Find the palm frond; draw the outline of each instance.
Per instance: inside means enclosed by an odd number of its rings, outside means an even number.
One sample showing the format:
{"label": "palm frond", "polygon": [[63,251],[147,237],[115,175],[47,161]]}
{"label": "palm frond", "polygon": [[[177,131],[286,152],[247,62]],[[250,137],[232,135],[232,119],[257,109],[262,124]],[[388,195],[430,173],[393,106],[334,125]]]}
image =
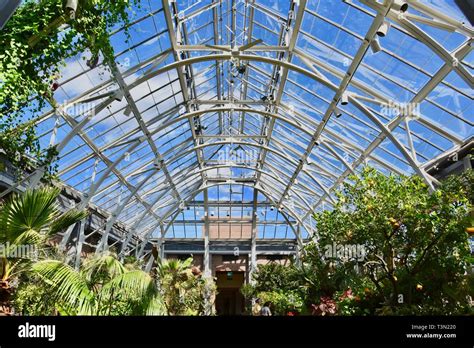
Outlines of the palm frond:
{"label": "palm frond", "polygon": [[51,292],[56,299],[62,302],[62,306],[65,310],[69,309],[72,310],[78,314],[88,315],[93,313],[94,298],[92,293],[88,287],[86,280],[81,277],[80,273],[76,271],[68,265],[56,260],[42,260],[33,265],[33,270],[48,284],[53,288]]}
{"label": "palm frond", "polygon": [[1,227],[5,234],[5,239],[12,241],[16,239],[23,233],[27,231],[35,231],[39,232],[59,215],[56,200],[60,192],[58,188],[41,188],[34,190],[29,190],[21,195],[13,194],[2,207],[1,222]]}
{"label": "palm frond", "polygon": [[19,260],[10,260],[6,258],[2,257],[1,259],[0,257],[0,280],[6,281],[7,280],[12,277],[13,274],[16,267],[19,263]]}
{"label": "palm frond", "polygon": [[185,260],[181,262],[181,265],[182,269],[187,269],[191,267],[193,262],[193,259],[194,258],[190,257]]}
{"label": "palm frond", "polygon": [[54,235],[65,230],[70,226],[84,219],[88,216],[88,212],[85,210],[78,210],[72,209],[63,214],[55,219],[51,224],[49,228],[48,235]]}
{"label": "palm frond", "polygon": [[189,268],[191,267],[193,260],[192,258],[189,258],[183,261],[176,259],[169,259],[162,261],[158,263],[158,269],[160,276],[164,276],[168,274],[176,274],[174,275],[180,274],[184,272]]}
{"label": "palm frond", "polygon": [[14,259],[12,260],[8,260],[8,276],[11,278],[20,276],[21,274],[31,270],[31,262],[25,262],[24,260],[20,259]]}
{"label": "palm frond", "polygon": [[132,270],[134,271],[129,271],[114,278],[103,287],[101,291],[101,296],[109,297],[113,293],[117,293],[121,292],[125,298],[134,298],[138,297],[145,298],[149,298],[153,297],[157,290],[157,289],[151,276],[147,273],[141,270]]}
{"label": "palm frond", "polygon": [[103,301],[109,303],[114,301],[114,296],[122,301],[128,302],[130,306],[130,311],[134,314],[145,314],[150,306],[152,305],[157,308],[157,296],[159,296],[157,288],[152,277],[147,273],[141,270],[132,270],[134,271],[129,271],[116,277],[103,286],[98,297]]}
{"label": "palm frond", "polygon": [[81,272],[85,278],[88,282],[95,283],[98,281],[102,281],[106,282],[124,273],[125,269],[124,265],[116,258],[114,254],[109,252],[104,254],[99,255],[95,255],[85,260],[82,267]]}
{"label": "palm frond", "polygon": [[13,240],[11,245],[13,246],[22,245],[38,245],[45,241],[44,235],[43,235],[38,231],[30,229],[25,231],[20,234]]}
{"label": "palm frond", "polygon": [[154,316],[162,315],[166,315],[166,308],[162,298],[160,295],[157,295],[153,297],[148,305],[147,309],[146,307],[145,315],[156,315]]}

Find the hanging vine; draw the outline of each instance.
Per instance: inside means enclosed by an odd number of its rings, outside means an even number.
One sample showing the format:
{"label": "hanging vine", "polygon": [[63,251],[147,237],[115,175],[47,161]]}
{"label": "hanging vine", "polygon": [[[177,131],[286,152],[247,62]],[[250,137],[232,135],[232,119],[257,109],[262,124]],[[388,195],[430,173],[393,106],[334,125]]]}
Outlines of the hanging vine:
{"label": "hanging vine", "polygon": [[109,40],[110,29],[118,24],[124,27],[128,38],[129,12],[134,6],[140,8],[140,0],[69,0],[65,1],[51,0],[25,0],[0,33],[0,145],[9,160],[20,170],[28,169],[31,165],[31,159],[35,160],[37,165],[46,165],[53,169],[51,162],[56,156],[55,149],[41,149],[35,130],[38,115],[48,104],[47,100],[52,98],[54,92],[59,86],[57,80],[66,60],[86,50],[90,51],[91,57],[86,64],[91,68],[97,66],[102,55],[105,68],[114,61],[114,50]]}

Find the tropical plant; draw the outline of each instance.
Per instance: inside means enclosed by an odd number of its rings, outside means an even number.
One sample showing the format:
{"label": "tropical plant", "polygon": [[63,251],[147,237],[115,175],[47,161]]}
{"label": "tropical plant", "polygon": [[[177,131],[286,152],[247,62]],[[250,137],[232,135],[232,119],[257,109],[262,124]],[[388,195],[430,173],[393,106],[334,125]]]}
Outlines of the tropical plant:
{"label": "tropical plant", "polygon": [[271,262],[267,264],[258,265],[257,269],[252,275],[252,283],[243,285],[240,290],[247,302],[248,311],[250,312],[251,308],[251,299],[259,297],[262,303],[268,302],[272,302],[272,311],[274,315],[286,315],[290,312],[299,313],[304,309],[304,299],[305,297],[301,269],[293,264],[285,265],[275,262]]}
{"label": "tropical plant", "polygon": [[[461,308],[467,305],[467,281],[464,275],[468,266],[469,251],[466,228],[469,224],[469,215],[472,205],[474,175],[471,171],[449,178],[435,191],[431,193],[420,177],[386,176],[370,168],[365,168],[359,177],[353,176],[338,195],[339,199],[333,210],[320,213],[315,216],[318,228],[318,243],[310,243],[305,266],[315,268],[315,273],[331,264],[333,276],[351,269],[344,282],[333,282],[334,288],[325,295],[332,296],[331,292],[358,287],[357,282],[361,279],[370,280],[376,300],[372,304],[379,307],[386,306],[393,312],[404,306],[423,305],[440,308],[446,314],[458,311],[465,311]],[[366,252],[363,262],[355,259],[345,260],[324,255],[323,247],[334,243],[341,245],[364,245]],[[315,251],[313,257],[311,251]]]}
{"label": "tropical plant", "polygon": [[34,316],[57,315],[56,304],[51,297],[48,296],[50,289],[43,284],[38,278],[30,275],[26,281],[21,281],[12,297],[12,306],[17,314]]}
{"label": "tropical plant", "polygon": [[215,285],[213,281],[204,277],[200,274],[192,271],[191,267],[193,259],[189,258],[183,261],[176,259],[170,259],[159,262],[157,268],[159,283],[161,292],[168,315],[197,315],[210,314],[212,305],[209,301],[214,297],[216,289]]}
{"label": "tropical plant", "polygon": [[271,262],[263,265],[258,265],[257,271],[252,274],[255,292],[261,292],[274,291],[276,288],[284,291],[289,290],[296,290],[299,286],[299,281],[300,273],[294,264],[285,265],[275,262]]}
{"label": "tropical plant", "polygon": [[104,0],[82,0],[72,1],[76,6],[66,6],[66,1],[48,0],[25,0],[2,30],[0,37],[0,114],[2,121],[0,125],[0,146],[14,165],[23,170],[29,166],[32,157],[42,164],[48,165],[55,157],[53,147],[43,152],[36,136],[34,127],[38,114],[48,103],[55,107],[52,97],[55,91],[59,86],[58,81],[60,70],[66,60],[88,50],[90,56],[87,65],[91,68],[102,65],[99,61],[101,56],[105,67],[114,63],[114,51],[109,39],[110,31],[118,25],[122,27],[128,39],[129,14],[133,6],[140,8],[140,0],[127,1],[123,0],[108,1]]}
{"label": "tropical plant", "polygon": [[164,308],[156,282],[150,274],[138,269],[127,269],[113,254],[107,253],[102,255],[92,256],[85,260],[79,272],[70,266],[58,260],[43,260],[33,265],[33,269],[42,281],[44,286],[50,287],[50,291],[44,295],[47,300],[54,302],[58,311],[63,315],[164,315]]}
{"label": "tropical plant", "polygon": [[253,305],[252,300],[255,299],[257,294],[255,289],[253,285],[249,283],[245,284],[243,284],[240,289],[240,293],[243,295],[245,302],[245,313],[249,314],[252,313],[252,307]]}
{"label": "tropical plant", "polygon": [[[372,284],[369,283],[364,289],[360,287],[355,289],[349,288],[343,291],[338,291],[334,293],[333,297],[337,305],[337,313],[340,315],[372,315],[376,314],[374,310],[375,308],[379,307],[382,300],[377,294]],[[367,280],[367,278],[362,277],[363,280]]]}
{"label": "tropical plant", "polygon": [[246,301],[249,301],[256,296],[256,292],[255,288],[252,284],[246,283],[248,284],[243,284],[240,289],[240,291]]}
{"label": "tropical plant", "polygon": [[[30,190],[20,195],[14,194],[0,205],[0,243],[3,251],[0,255],[0,305],[7,308],[13,290],[12,283],[18,282],[18,277],[31,266],[32,258],[37,257],[39,252],[45,253],[46,243],[51,237],[87,216],[87,212],[83,211],[71,210],[62,214],[56,201],[61,191],[57,188],[41,188],[36,190]],[[17,251],[31,251],[25,255]]]}
{"label": "tropical plant", "polygon": [[318,304],[312,304],[312,315],[322,316],[326,316],[335,315],[337,311],[337,307],[336,303],[331,297],[323,296],[322,296]]}
{"label": "tropical plant", "polygon": [[337,290],[346,288],[349,286],[354,286],[354,282],[357,282],[359,278],[354,268],[352,263],[341,263],[334,260],[325,259],[324,255],[319,248],[319,244],[313,243],[308,243],[305,247],[301,265],[299,268],[299,273],[301,277],[301,287],[304,291],[306,295],[306,304],[309,305],[319,302],[321,297],[331,297]]}
{"label": "tropical plant", "polygon": [[304,308],[304,301],[301,295],[298,291],[285,290],[273,290],[275,291],[262,292],[258,293],[256,297],[260,298],[262,303],[269,302],[271,303],[272,315],[288,315],[288,313],[301,313]]}
{"label": "tropical plant", "polygon": [[[304,303],[300,311],[320,315],[447,314],[460,314],[472,312],[468,296],[473,297],[473,275],[465,275],[472,264],[466,229],[471,224],[470,217],[474,201],[474,175],[472,171],[448,178],[432,193],[419,177],[386,176],[370,168],[365,168],[360,177],[352,176],[337,194],[338,200],[332,211],[326,211],[315,215],[318,229],[318,240],[306,243],[300,265],[287,267],[276,264],[260,266],[253,275],[253,283],[244,286],[241,290],[246,299],[258,297],[274,302],[275,313],[283,313],[288,307],[286,300],[290,294],[298,295]],[[341,246],[363,246],[363,253],[350,256],[328,251],[328,247]]]}
{"label": "tropical plant", "polygon": [[43,243],[51,237],[64,230],[71,225],[83,219],[87,216],[87,212],[71,209],[64,213],[60,211],[57,201],[60,192],[59,188],[44,187],[34,190],[29,190],[22,194],[14,194],[0,206],[0,242],[16,245],[29,243],[37,245]]}

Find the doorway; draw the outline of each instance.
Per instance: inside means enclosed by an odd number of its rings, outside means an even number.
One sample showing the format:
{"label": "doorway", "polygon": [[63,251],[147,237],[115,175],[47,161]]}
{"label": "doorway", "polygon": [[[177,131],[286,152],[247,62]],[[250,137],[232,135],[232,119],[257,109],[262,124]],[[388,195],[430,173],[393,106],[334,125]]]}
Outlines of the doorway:
{"label": "doorway", "polygon": [[241,315],[245,309],[245,301],[243,296],[240,292],[240,287],[244,284],[245,272],[230,272],[216,272],[217,284],[217,294],[215,303],[217,315]]}

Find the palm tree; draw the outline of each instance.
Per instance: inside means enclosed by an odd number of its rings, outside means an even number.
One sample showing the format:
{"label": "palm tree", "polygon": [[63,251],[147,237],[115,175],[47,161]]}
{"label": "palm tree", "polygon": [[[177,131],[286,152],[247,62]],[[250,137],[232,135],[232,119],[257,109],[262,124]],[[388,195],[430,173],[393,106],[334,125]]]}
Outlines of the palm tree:
{"label": "palm tree", "polygon": [[187,260],[183,261],[174,258],[172,259],[164,260],[158,263],[157,267],[157,271],[160,282],[160,286],[166,308],[168,315],[180,315],[184,314],[186,305],[184,301],[186,294],[186,292],[190,287],[188,283],[189,277],[188,271],[192,263],[192,258],[188,258]]}
{"label": "palm tree", "polygon": [[170,259],[158,262],[157,271],[161,292],[168,315],[199,315],[208,314],[213,311],[207,308],[207,303],[215,291],[214,282],[201,276],[200,272],[194,272],[191,268],[193,259],[189,258],[183,261],[176,259]]}
{"label": "palm tree", "polygon": [[124,266],[112,252],[101,255],[95,255],[85,260],[78,272],[70,266],[58,260],[43,260],[33,265],[33,269],[39,276],[52,290],[48,296],[56,301],[58,311],[64,315],[159,315],[164,314],[164,309],[155,279],[147,273],[139,269]]}
{"label": "palm tree", "polygon": [[9,305],[12,292],[11,281],[15,279],[31,265],[31,257],[36,255],[15,255],[11,257],[13,250],[20,250],[19,246],[29,246],[36,250],[45,246],[46,240],[87,216],[87,211],[70,210],[62,214],[56,201],[60,193],[60,188],[45,188],[29,190],[20,195],[14,194],[0,206],[0,243],[3,247],[0,256],[0,313],[9,311]]}

